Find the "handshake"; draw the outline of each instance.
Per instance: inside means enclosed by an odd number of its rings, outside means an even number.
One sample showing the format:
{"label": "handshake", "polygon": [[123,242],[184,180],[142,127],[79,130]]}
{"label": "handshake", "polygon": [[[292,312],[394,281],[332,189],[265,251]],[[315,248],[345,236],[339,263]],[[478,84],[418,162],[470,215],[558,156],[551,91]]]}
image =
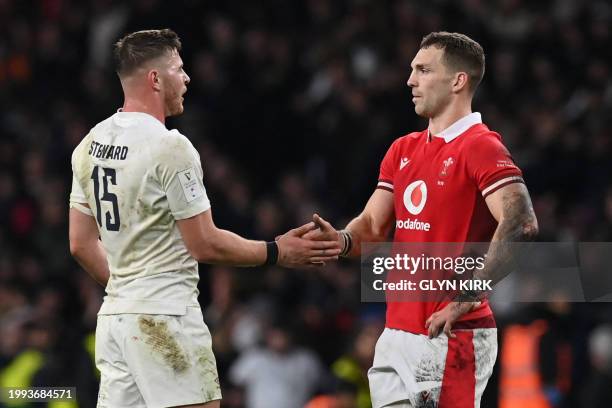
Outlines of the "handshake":
{"label": "handshake", "polygon": [[313,221],[292,230],[275,238],[278,248],[278,259],[277,264],[288,268],[311,267],[324,266],[326,262],[337,260],[340,255],[344,255],[348,250],[346,239],[341,232],[337,231],[330,223],[326,221],[317,214],[313,214]]}

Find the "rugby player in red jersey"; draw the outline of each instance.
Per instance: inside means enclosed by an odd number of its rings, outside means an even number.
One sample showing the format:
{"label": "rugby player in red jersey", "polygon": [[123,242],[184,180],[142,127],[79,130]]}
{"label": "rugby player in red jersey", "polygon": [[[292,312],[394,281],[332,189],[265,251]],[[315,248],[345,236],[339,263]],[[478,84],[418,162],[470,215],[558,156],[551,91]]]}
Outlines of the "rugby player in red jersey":
{"label": "rugby player in red jersey", "polygon": [[[485,60],[483,48],[467,36],[458,33],[436,32],[425,36],[411,64],[412,70],[407,85],[411,88],[416,114],[429,119],[428,129],[398,138],[391,146],[382,161],[377,187],[361,214],[350,222],[344,230],[338,231],[315,213],[314,219],[321,229],[310,233],[310,239],[336,239],[345,247],[343,256],[356,257],[361,254],[361,243],[385,241],[394,226],[394,242],[490,242],[484,267],[474,273],[474,279],[489,280],[494,284],[506,275],[511,254],[508,242],[532,241],[538,230],[537,222],[521,172],[504,146],[500,136],[482,123],[481,115],[471,109],[473,95],[484,74]],[[497,353],[497,331],[490,307],[480,292],[469,290],[450,301],[404,302],[387,300],[386,328],[376,346],[373,366],[368,373],[373,407],[379,407],[479,407],[482,394],[492,372]]]}

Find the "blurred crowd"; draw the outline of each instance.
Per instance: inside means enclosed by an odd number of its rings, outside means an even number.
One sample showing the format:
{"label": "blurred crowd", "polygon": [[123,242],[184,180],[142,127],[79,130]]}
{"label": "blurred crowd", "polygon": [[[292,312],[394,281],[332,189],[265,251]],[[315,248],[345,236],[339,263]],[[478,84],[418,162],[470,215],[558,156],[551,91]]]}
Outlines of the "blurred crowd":
{"label": "blurred crowd", "polygon": [[[422,36],[434,30],[460,31],[481,42],[486,52],[487,72],[473,104],[490,128],[499,132],[525,174],[539,221],[542,241],[612,241],[612,3],[604,0],[427,0],[303,0],[226,1],[0,0],[0,321],[0,386],[77,386],[80,407],[95,406],[98,376],[92,360],[96,315],[104,292],[70,257],[67,238],[67,200],[71,183],[70,153],[92,126],[115,112],[122,104],[121,91],[111,60],[112,43],[128,31],[169,26],[181,36],[186,70],[191,77],[184,114],[166,123],[189,137],[200,153],[215,223],[251,238],[266,240],[308,221],[315,210],[339,228],[359,212],[376,185],[379,163],[393,139],[427,126],[414,112],[406,79]],[[369,407],[366,372],[372,360],[375,342],[384,325],[384,305],[360,303],[359,264],[344,261],[318,270],[290,271],[271,267],[248,269],[201,266],[200,300],[213,337],[226,407]],[[562,299],[546,304],[518,304],[497,313],[501,344],[497,368],[482,404],[493,408],[503,396],[504,333],[515,327],[533,327],[537,337],[538,373],[547,404],[541,407],[608,407],[612,398],[612,310],[609,304],[570,304]]]}

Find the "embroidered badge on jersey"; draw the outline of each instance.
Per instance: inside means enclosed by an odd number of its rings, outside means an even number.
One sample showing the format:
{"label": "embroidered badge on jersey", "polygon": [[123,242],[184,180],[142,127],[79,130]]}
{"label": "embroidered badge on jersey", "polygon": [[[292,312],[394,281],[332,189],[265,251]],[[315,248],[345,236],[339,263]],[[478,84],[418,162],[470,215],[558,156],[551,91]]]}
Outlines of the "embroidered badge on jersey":
{"label": "embroidered badge on jersey", "polygon": [[204,191],[198,182],[197,178],[197,174],[193,168],[188,168],[187,170],[181,171],[177,173],[187,202],[190,202],[202,196]]}
{"label": "embroidered badge on jersey", "polygon": [[455,162],[453,158],[454,157],[448,157],[447,159],[443,161],[443,164],[440,173],[439,172],[439,177],[447,177],[449,169]]}

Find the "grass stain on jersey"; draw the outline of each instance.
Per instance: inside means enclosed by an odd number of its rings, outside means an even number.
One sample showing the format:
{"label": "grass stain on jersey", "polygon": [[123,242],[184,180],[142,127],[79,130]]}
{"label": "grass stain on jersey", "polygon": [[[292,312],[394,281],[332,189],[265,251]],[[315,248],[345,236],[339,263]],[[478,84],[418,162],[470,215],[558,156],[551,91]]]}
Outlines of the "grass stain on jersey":
{"label": "grass stain on jersey", "polygon": [[189,366],[186,356],[180,348],[175,338],[169,333],[166,321],[157,321],[151,317],[140,316],[138,320],[140,330],[147,336],[146,343],[151,346],[154,351],[160,353],[166,363],[177,373],[181,373],[187,370]]}

